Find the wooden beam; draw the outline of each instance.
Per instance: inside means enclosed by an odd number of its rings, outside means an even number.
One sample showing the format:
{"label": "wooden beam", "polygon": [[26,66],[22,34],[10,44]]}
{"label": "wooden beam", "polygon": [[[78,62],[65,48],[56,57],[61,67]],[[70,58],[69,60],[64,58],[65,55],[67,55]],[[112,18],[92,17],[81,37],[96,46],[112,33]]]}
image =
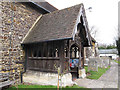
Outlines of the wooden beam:
{"label": "wooden beam", "polygon": [[61,73],[65,72],[64,71],[64,58],[65,60],[64,53],[64,41],[61,41],[60,44],[60,61],[61,69]]}
{"label": "wooden beam", "polygon": [[59,57],[29,57],[30,60],[59,60],[61,58]]}
{"label": "wooden beam", "polygon": [[28,60],[28,51],[26,45],[25,47],[25,58],[24,69],[25,73],[26,72]]}
{"label": "wooden beam", "polygon": [[81,58],[82,60],[81,55],[81,45],[80,43],[79,54],[79,59],[78,66],[78,70],[81,69]]}
{"label": "wooden beam", "polygon": [[28,70],[34,70],[44,72],[50,72],[57,73],[57,70],[46,69],[42,68],[31,68]]}

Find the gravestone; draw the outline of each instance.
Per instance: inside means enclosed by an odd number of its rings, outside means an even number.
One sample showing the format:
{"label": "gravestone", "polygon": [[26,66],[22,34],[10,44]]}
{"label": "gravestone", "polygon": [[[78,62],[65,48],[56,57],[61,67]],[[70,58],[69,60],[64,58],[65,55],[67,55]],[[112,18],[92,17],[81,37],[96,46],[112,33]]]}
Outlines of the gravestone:
{"label": "gravestone", "polygon": [[88,66],[88,64],[89,58],[86,58],[85,61],[84,65],[87,66]]}
{"label": "gravestone", "polygon": [[104,66],[103,59],[99,57],[96,57],[97,63],[98,63],[98,67],[103,68]]}
{"label": "gravestone", "polygon": [[110,58],[108,57],[101,57],[101,58],[103,61],[103,67],[106,68],[109,66],[110,66]]}
{"label": "gravestone", "polygon": [[88,71],[91,71],[89,70],[94,71],[98,71],[98,67],[102,68],[106,68],[111,65],[110,64],[111,59],[108,57],[90,57],[88,63]]}
{"label": "gravestone", "polygon": [[88,71],[98,71],[98,65],[97,61],[95,57],[91,57],[90,59],[89,57],[88,66]]}
{"label": "gravestone", "polygon": [[86,74],[85,69],[81,69],[77,72],[79,72],[79,78],[85,78],[86,76]]}

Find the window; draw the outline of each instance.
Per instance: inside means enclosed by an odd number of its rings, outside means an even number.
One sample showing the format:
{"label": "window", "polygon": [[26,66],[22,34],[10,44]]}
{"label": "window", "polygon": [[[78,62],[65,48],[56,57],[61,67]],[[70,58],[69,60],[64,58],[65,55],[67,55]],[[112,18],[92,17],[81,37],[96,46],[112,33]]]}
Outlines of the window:
{"label": "window", "polygon": [[33,57],[37,57],[37,51],[35,50],[33,54]]}
{"label": "window", "polygon": [[31,49],[29,52],[30,52],[29,55],[29,57],[33,57],[33,53]]}
{"label": "window", "polygon": [[46,57],[47,55],[47,51],[44,47],[43,53],[43,57]]}
{"label": "window", "polygon": [[72,58],[75,58],[75,47],[72,47]]}
{"label": "window", "polygon": [[79,58],[79,50],[77,46],[76,49],[76,58]]}
{"label": "window", "polygon": [[49,55],[47,56],[52,57],[53,56],[52,53],[53,52],[51,48],[49,51]]}
{"label": "window", "polygon": [[38,57],[41,57],[41,50],[39,50],[38,55]]}
{"label": "window", "polygon": [[55,52],[55,57],[59,57],[58,49],[56,47]]}
{"label": "window", "polygon": [[70,51],[70,57],[73,58],[79,58],[79,49],[76,45],[72,45]]}
{"label": "window", "polygon": [[[32,57],[40,57],[38,58],[42,57],[40,58],[45,57],[59,57],[59,48],[56,43],[50,43],[52,42],[45,44],[40,44],[36,46],[32,51],[31,49],[32,52],[29,51],[29,56]],[[65,51],[66,58],[67,56],[67,49],[65,49],[66,53]]]}
{"label": "window", "polygon": [[68,57],[68,51],[66,47],[64,50],[64,56],[67,57]]}

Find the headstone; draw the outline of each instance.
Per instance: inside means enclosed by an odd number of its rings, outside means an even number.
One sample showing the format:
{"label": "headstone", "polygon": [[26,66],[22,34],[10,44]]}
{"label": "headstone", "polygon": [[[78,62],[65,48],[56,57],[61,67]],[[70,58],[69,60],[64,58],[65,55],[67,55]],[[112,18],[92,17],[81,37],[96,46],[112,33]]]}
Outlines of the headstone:
{"label": "headstone", "polygon": [[89,58],[88,65],[88,71],[98,71],[98,64],[96,58],[92,57],[94,58]]}
{"label": "headstone", "polygon": [[99,57],[96,57],[97,63],[98,63],[98,67],[103,68],[104,64],[103,66],[103,59]]}
{"label": "headstone", "polygon": [[106,69],[109,65],[110,67],[110,58],[108,57],[101,57],[102,61],[103,59],[103,64]]}
{"label": "headstone", "polygon": [[85,61],[84,65],[87,66],[88,66],[88,64],[89,58],[86,58]]}
{"label": "headstone", "polygon": [[85,78],[86,76],[86,74],[85,69],[80,69],[79,72],[79,78]]}

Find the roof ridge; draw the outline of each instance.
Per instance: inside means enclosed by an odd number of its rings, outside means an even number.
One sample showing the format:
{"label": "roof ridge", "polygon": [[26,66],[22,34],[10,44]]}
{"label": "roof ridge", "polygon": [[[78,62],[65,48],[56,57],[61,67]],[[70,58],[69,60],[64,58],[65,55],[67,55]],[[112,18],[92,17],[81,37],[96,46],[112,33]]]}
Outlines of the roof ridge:
{"label": "roof ridge", "polygon": [[67,7],[63,9],[54,11],[43,15],[44,16],[56,13],[60,11],[61,11],[71,8],[78,6],[82,6],[81,5],[83,6],[83,3],[79,3],[81,4],[74,5],[69,7]]}

